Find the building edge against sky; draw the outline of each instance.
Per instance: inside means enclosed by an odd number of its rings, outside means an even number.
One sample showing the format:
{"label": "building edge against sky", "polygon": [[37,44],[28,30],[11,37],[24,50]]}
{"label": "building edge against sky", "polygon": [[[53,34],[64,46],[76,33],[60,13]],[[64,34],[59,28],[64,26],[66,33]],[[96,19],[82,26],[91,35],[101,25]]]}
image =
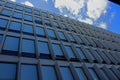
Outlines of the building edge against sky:
{"label": "building edge against sky", "polygon": [[100,28],[95,27],[91,27],[91,25],[90,25],[73,20],[47,12],[43,10],[40,10],[26,6],[21,4],[8,1],[4,0],[0,0],[0,80],[49,80],[103,80],[119,80],[120,78],[120,35],[111,32]]}

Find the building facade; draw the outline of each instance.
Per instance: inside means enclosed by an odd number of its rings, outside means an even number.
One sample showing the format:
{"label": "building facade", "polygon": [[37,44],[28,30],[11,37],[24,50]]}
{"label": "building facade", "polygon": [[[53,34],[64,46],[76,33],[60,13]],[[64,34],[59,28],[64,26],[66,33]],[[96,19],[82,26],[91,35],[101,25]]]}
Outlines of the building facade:
{"label": "building facade", "polygon": [[12,2],[5,0],[0,0],[0,80],[120,80],[120,35],[111,32],[100,28],[94,27],[88,24],[87,24],[58,15],[42,10],[26,6],[22,4]]}

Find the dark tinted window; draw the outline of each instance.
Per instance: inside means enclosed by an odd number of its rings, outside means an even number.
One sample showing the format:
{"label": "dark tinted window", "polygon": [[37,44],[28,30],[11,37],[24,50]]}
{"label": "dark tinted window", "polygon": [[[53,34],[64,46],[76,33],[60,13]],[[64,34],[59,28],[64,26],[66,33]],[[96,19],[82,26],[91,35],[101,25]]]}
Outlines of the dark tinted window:
{"label": "dark tinted window", "polygon": [[24,8],[25,12],[30,13],[32,13],[32,9],[28,8]]}
{"label": "dark tinted window", "polygon": [[5,6],[9,8],[13,8],[12,9],[14,8],[14,4],[10,3],[7,3]]}
{"label": "dark tinted window", "polygon": [[51,26],[51,24],[49,20],[44,20],[44,24],[47,26]]}
{"label": "dark tinted window", "polygon": [[8,20],[2,19],[0,17],[0,28],[4,28],[7,27]]}
{"label": "dark tinted window", "polygon": [[75,40],[72,35],[73,34],[67,34],[69,39],[71,42],[75,42]]}
{"label": "dark tinted window", "polygon": [[23,24],[23,30],[22,31],[26,34],[33,34],[33,26],[28,24]]}
{"label": "dark tinted window", "polygon": [[16,71],[17,67],[16,69],[16,64],[12,64],[4,63],[0,63],[0,80],[16,80]]}
{"label": "dark tinted window", "polygon": [[41,70],[42,72],[42,80],[49,80],[47,79],[52,80],[58,80],[56,75],[54,67],[50,66],[42,66]]}
{"label": "dark tinted window", "polygon": [[30,15],[24,14],[24,19],[25,21],[29,21],[32,22],[32,16]]}
{"label": "dark tinted window", "polygon": [[42,11],[42,16],[47,17],[47,13],[43,12]]}
{"label": "dark tinted window", "polygon": [[88,70],[93,78],[95,80],[99,80],[99,78],[98,78],[96,73],[93,68],[88,68]]}
{"label": "dark tinted window", "polygon": [[41,18],[35,17],[34,18],[34,22],[38,24],[42,24],[42,22]]}
{"label": "dark tinted window", "polygon": [[17,22],[11,22],[9,26],[10,31],[11,30],[20,31],[21,27],[21,23]]}
{"label": "dark tinted window", "polygon": [[33,40],[23,39],[22,42],[22,52],[29,53],[35,53],[35,45]]}
{"label": "dark tinted window", "polygon": [[51,29],[47,29],[48,34],[51,39],[56,39],[56,37],[55,32]]}
{"label": "dark tinted window", "polygon": [[88,56],[89,54],[89,56],[92,60],[96,60],[95,59],[90,50],[89,49],[85,49],[85,50],[87,54]]}
{"label": "dark tinted window", "polygon": [[9,17],[12,15],[12,11],[7,9],[3,9],[1,13],[3,15]]}
{"label": "dark tinted window", "polygon": [[7,50],[14,51],[18,51],[19,45],[19,38],[13,37],[7,36],[9,37],[6,37],[3,48],[3,50]]}
{"label": "dark tinted window", "polygon": [[38,42],[38,52],[44,54],[50,54],[48,44],[47,42]]}
{"label": "dark tinted window", "polygon": [[21,80],[38,80],[37,67],[34,65],[26,65],[22,64],[21,66],[20,79]]}
{"label": "dark tinted window", "polygon": [[45,33],[44,28],[37,26],[36,29],[36,34],[41,37],[45,37]]}
{"label": "dark tinted window", "polygon": [[22,13],[16,12],[14,12],[13,17],[17,19],[22,19]]}
{"label": "dark tinted window", "polygon": [[81,49],[82,48],[76,48],[76,50],[79,55],[81,59],[86,59],[86,58],[84,54]]}
{"label": "dark tinted window", "polygon": [[1,34],[0,37],[0,44],[1,44],[3,36]]}
{"label": "dark tinted window", "polygon": [[60,44],[52,44],[52,47],[54,52],[56,56],[63,56],[63,52],[61,48]]}
{"label": "dark tinted window", "polygon": [[71,72],[69,68],[67,67],[60,67],[60,70],[63,80],[74,80]]}
{"label": "dark tinted window", "polygon": [[79,77],[79,80],[87,80],[87,78],[82,68],[75,68],[76,71]]}
{"label": "dark tinted window", "polygon": [[16,8],[17,10],[21,10],[22,11],[23,10],[23,6],[17,5]]}
{"label": "dark tinted window", "polygon": [[66,40],[65,36],[63,32],[59,31],[58,34],[61,40]]}
{"label": "dark tinted window", "polygon": [[36,15],[40,15],[40,12],[38,10],[34,10],[34,14]]}
{"label": "dark tinted window", "polygon": [[53,22],[53,26],[57,28],[59,28],[59,26],[57,22]]}
{"label": "dark tinted window", "polygon": [[4,1],[0,1],[0,5],[4,4]]}
{"label": "dark tinted window", "polygon": [[73,51],[71,47],[72,46],[65,46],[66,53],[67,53],[70,58],[75,58],[74,52]]}

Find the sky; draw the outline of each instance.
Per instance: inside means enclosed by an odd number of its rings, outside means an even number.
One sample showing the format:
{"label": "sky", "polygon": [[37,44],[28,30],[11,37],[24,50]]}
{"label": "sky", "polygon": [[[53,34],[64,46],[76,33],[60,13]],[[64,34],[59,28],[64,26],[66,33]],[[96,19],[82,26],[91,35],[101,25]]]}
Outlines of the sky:
{"label": "sky", "polygon": [[95,26],[98,27],[114,32],[120,34],[120,5],[118,5],[114,3],[110,2],[107,0],[10,0],[12,1],[24,4],[28,6],[29,6],[45,10],[49,11],[56,14],[63,15],[63,16],[78,20],[82,22],[84,22]]}

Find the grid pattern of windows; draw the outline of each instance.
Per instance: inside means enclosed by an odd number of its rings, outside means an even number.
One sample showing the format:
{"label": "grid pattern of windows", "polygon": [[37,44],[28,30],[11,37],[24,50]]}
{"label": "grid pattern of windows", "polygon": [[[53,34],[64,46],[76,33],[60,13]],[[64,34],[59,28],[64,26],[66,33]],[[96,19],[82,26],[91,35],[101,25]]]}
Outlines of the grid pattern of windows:
{"label": "grid pattern of windows", "polygon": [[54,80],[111,80],[109,79],[115,80],[119,80],[120,78],[118,75],[120,72],[119,67],[120,61],[119,56],[120,58],[120,36],[116,34],[109,32],[105,30],[93,27],[89,27],[90,25],[79,22],[78,21],[67,18],[50,13],[42,10],[31,8],[31,7],[16,3],[6,0],[0,0],[0,55],[0,72],[0,80],[27,80],[25,79],[32,80],[49,80],[47,79]]}

